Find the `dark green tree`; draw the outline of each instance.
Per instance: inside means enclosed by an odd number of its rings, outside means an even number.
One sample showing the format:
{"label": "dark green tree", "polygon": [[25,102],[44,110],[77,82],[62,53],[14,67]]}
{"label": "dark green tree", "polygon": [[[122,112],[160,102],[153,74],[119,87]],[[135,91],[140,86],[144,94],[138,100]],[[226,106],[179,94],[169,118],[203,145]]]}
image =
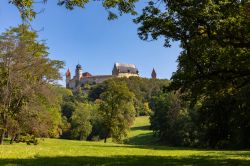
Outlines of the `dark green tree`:
{"label": "dark green tree", "polygon": [[85,103],[78,103],[76,107],[76,109],[73,113],[71,118],[72,128],[72,134],[75,138],[79,138],[79,140],[86,140],[89,135],[90,134],[92,129],[91,120],[91,112],[96,109],[94,105],[89,104]]}
{"label": "dark green tree", "polygon": [[151,98],[150,105],[153,111],[150,117],[151,127],[155,134],[155,136],[159,137],[160,141],[165,144],[171,146],[197,146],[198,142],[197,128],[195,123],[195,115],[192,114],[192,110],[188,109],[187,105],[183,103],[179,93],[169,92],[161,92],[157,95]]}
{"label": "dark green tree", "polygon": [[[165,39],[165,46],[170,46],[170,41],[179,41],[180,45],[183,50],[178,59],[178,70],[173,74],[170,88],[173,90],[181,90],[186,99],[190,101],[192,105],[196,105],[198,101],[202,105],[199,112],[203,118],[202,122],[203,129],[199,132],[204,132],[204,134],[211,137],[203,137],[208,146],[215,147],[223,147],[233,145],[239,145],[244,142],[245,147],[249,147],[250,143],[246,140],[250,138],[247,131],[249,128],[249,100],[250,62],[249,58],[250,54],[250,22],[248,9],[249,5],[249,1],[225,0],[211,1],[175,0],[177,1],[167,0],[160,4],[152,1],[143,11],[143,14],[134,21],[140,24],[139,35],[143,40],[152,39],[156,39],[162,35]],[[222,121],[222,117],[227,117]],[[222,111],[216,111],[217,109]],[[232,112],[238,112],[237,114]]]}

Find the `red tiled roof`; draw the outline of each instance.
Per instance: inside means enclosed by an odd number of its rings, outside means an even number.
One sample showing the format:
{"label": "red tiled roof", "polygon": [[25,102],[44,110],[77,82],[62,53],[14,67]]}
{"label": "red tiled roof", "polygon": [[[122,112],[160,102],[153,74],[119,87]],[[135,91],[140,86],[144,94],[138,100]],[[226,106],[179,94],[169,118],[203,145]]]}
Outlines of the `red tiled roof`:
{"label": "red tiled roof", "polygon": [[69,68],[68,69],[66,73],[66,75],[67,77],[71,75]]}
{"label": "red tiled roof", "polygon": [[91,77],[92,75],[88,72],[86,72],[81,75],[84,77]]}

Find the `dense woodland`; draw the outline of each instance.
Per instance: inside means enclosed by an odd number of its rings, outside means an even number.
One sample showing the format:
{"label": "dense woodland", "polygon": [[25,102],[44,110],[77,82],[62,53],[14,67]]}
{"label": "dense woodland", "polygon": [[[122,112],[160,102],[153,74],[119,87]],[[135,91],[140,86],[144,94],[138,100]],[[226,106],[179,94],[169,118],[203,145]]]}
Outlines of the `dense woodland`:
{"label": "dense woodland", "polygon": [[[85,93],[79,92],[75,94],[68,90],[57,85],[55,81],[60,79],[59,71],[63,66],[63,62],[49,59],[47,45],[38,40],[38,34],[25,25],[9,29],[0,36],[0,102],[1,144],[4,138],[9,137],[10,141],[36,143],[36,137],[52,137],[85,140],[106,140],[111,137],[114,142],[122,142],[126,137],[135,116],[149,115],[151,120],[151,127],[160,143],[171,146],[183,146],[213,148],[250,148],[250,25],[250,2],[235,0],[200,1],[188,0],[167,0],[155,2],[150,1],[141,14],[133,21],[139,25],[138,34],[142,40],[155,40],[161,37],[165,38],[165,46],[170,47],[172,41],[179,41],[182,49],[178,59],[178,67],[170,81],[144,78],[130,78],[112,79],[94,86],[85,86]],[[109,0],[103,0],[103,6],[107,9],[117,8],[120,13],[128,13],[135,15],[135,0],[127,1],[119,0],[115,1]],[[32,20],[36,13],[33,8],[33,0],[20,1],[12,0],[9,2],[13,4],[20,10],[23,19]],[[84,7],[87,1],[65,1],[58,3],[69,9],[76,7]],[[109,19],[117,18],[116,13],[109,12]]]}

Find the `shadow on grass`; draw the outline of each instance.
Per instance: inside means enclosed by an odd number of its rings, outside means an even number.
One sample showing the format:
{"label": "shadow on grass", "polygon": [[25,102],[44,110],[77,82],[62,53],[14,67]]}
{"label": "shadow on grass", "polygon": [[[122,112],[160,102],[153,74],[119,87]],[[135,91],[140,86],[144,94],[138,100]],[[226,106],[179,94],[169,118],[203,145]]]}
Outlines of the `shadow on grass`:
{"label": "shadow on grass", "polygon": [[30,159],[0,159],[0,165],[9,165],[32,166],[34,165],[39,166],[43,166],[43,165],[47,166],[54,165],[52,166],[71,165],[105,165],[109,166],[114,165],[150,165],[154,166],[160,165],[158,166],[167,165],[203,165],[207,166],[216,165],[230,165],[228,166],[244,165],[249,166],[250,161],[237,159],[216,159],[208,157],[203,157],[195,156],[186,158],[174,157],[167,157],[145,156],[129,156],[121,157],[123,156],[103,157],[81,156],[73,157],[60,157],[38,157]]}
{"label": "shadow on grass", "polygon": [[132,131],[137,130],[150,130],[150,126],[148,124],[147,126],[143,126],[133,127],[131,129]]}
{"label": "shadow on grass", "polygon": [[[153,133],[145,133],[147,134],[143,134],[137,135],[133,137],[131,137],[125,140],[124,143],[130,145],[155,145],[157,141],[157,140],[153,135]],[[133,127],[132,126],[131,131],[142,130],[149,130],[149,126],[148,125],[146,126]]]}
{"label": "shadow on grass", "polygon": [[[125,148],[132,149],[130,148],[141,149],[155,150],[157,151],[161,150],[166,151],[178,151],[182,150],[197,151],[217,154],[215,153],[222,152],[226,154],[224,155],[231,156],[237,156],[239,155],[243,157],[247,157],[250,158],[250,151],[248,150],[243,149],[241,150],[230,150],[220,149],[222,150],[214,149],[205,149],[199,148],[185,147],[181,147],[165,146],[158,144],[160,145],[132,145],[124,144],[128,146],[124,146],[123,144],[118,144],[114,145],[114,144],[111,145],[107,143],[107,144],[88,145],[81,145],[79,146],[93,147],[100,148],[98,147],[107,148]],[[234,153],[237,152],[236,154]]]}
{"label": "shadow on grass", "polygon": [[142,134],[129,138],[124,141],[125,144],[132,145],[156,145],[157,140],[153,135],[153,133],[145,133],[147,134]]}

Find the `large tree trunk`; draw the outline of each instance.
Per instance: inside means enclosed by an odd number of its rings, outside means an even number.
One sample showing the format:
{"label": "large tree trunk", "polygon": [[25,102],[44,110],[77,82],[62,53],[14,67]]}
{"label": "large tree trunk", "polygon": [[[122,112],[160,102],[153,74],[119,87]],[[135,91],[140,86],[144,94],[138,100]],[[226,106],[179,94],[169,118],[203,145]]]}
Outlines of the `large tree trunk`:
{"label": "large tree trunk", "polygon": [[5,137],[5,129],[3,129],[0,137],[0,145],[4,144],[3,143],[3,141]]}
{"label": "large tree trunk", "polygon": [[80,139],[80,141],[83,140],[83,132],[81,130],[80,135],[79,141]]}
{"label": "large tree trunk", "polygon": [[17,135],[15,135],[11,138],[10,143],[11,144],[13,144],[14,140],[15,141],[17,137]]}
{"label": "large tree trunk", "polygon": [[3,124],[1,133],[0,138],[0,145],[2,145],[5,137],[7,124],[7,120],[5,115],[0,116],[2,117]]}
{"label": "large tree trunk", "polygon": [[3,125],[3,127],[0,138],[0,145],[2,145],[6,134],[6,125]]}
{"label": "large tree trunk", "polygon": [[107,141],[107,137],[108,138],[110,134],[109,135],[110,131],[111,130],[108,130],[106,135],[104,139],[104,143],[108,142]]}

